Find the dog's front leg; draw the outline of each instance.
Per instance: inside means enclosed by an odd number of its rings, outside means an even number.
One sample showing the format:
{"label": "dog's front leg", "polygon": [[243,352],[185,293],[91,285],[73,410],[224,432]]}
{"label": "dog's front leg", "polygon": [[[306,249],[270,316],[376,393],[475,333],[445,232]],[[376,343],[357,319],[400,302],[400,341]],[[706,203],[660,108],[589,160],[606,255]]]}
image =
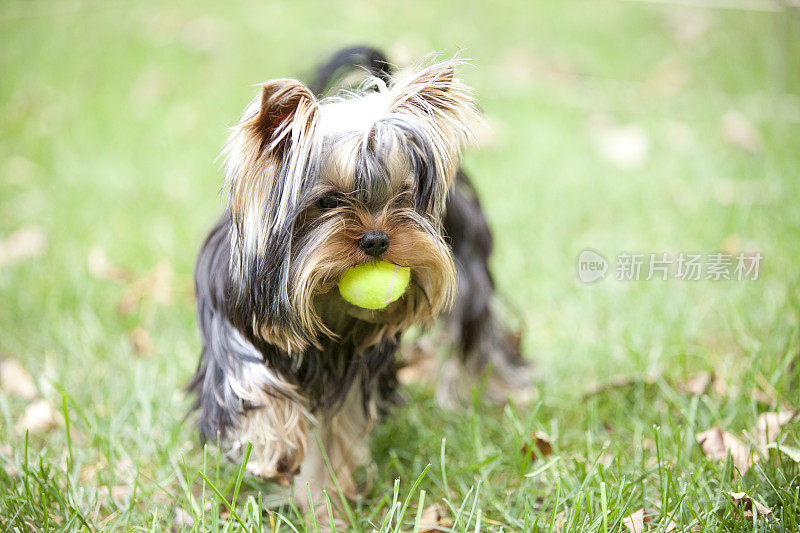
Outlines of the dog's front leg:
{"label": "dog's front leg", "polygon": [[368,436],[373,426],[373,417],[366,413],[363,406],[361,388],[354,386],[350,391],[342,407],[334,412],[323,412],[318,415],[318,426],[309,432],[308,445],[299,473],[294,480],[293,492],[296,505],[308,509],[310,493],[315,508],[325,509],[323,488],[334,503],[334,507],[339,507],[339,490],[347,499],[355,499],[360,495],[354,476],[355,469],[369,462]]}
{"label": "dog's front leg", "polygon": [[237,394],[247,402],[248,408],[237,418],[235,431],[230,432],[231,437],[226,444],[226,454],[234,461],[241,461],[243,452],[249,441],[252,447],[246,471],[264,479],[277,480],[280,484],[289,485],[293,477],[299,472],[309,449],[309,430],[314,420],[300,401],[260,386],[236,390]]}

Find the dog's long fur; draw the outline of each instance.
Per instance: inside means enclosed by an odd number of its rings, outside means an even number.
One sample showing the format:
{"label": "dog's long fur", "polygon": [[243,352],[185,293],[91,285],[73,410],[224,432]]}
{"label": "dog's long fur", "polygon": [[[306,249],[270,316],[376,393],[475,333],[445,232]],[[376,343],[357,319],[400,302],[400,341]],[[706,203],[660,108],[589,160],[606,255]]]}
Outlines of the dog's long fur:
{"label": "dog's long fur", "polygon": [[[392,78],[390,65],[380,52],[364,47],[343,50],[322,66],[312,87],[323,92],[342,72],[361,66],[371,75],[358,90],[322,99],[299,81],[284,79],[267,82],[232,130],[224,152],[228,206],[202,246],[195,270],[197,309],[203,349],[198,369],[189,387],[196,395],[202,435],[215,442],[218,432],[225,452],[237,460],[248,442],[254,444],[247,470],[259,476],[287,481],[299,475],[295,494],[303,505],[306,480],[320,490],[330,483],[315,439],[320,440],[347,496],[357,494],[351,471],[367,459],[366,439],[373,424],[396,400],[395,356],[403,331],[415,324],[426,325],[448,308],[448,329],[464,364],[475,375],[490,365],[505,382],[514,382],[522,364],[517,345],[492,312],[493,285],[487,266],[492,240],[475,192],[459,166],[461,149],[471,138],[477,108],[468,88],[454,75],[458,60],[432,64],[402,78]],[[381,311],[354,308],[339,296],[335,284],[348,268],[372,259],[358,241],[370,231],[382,231],[390,243],[380,259],[411,268],[412,282],[404,296]]]}

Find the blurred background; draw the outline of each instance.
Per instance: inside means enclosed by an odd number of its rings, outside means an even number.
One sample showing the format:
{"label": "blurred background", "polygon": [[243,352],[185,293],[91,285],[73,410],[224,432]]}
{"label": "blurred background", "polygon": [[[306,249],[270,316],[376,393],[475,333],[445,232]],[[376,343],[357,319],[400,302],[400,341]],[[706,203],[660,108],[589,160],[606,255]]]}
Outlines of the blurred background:
{"label": "blurred background", "polygon": [[[800,4],[769,0],[496,2],[210,2],[3,0],[0,9],[0,356],[7,359],[0,403],[2,454],[12,458],[22,443],[29,405],[41,400],[54,409],[33,447],[58,449],[63,440],[62,392],[76,411],[76,446],[86,447],[87,485],[126,485],[104,479],[103,466],[124,459],[153,484],[159,479],[181,492],[172,473],[178,450],[195,462],[201,457],[192,425],[181,420],[190,402],[181,391],[197,362],[198,346],[190,271],[201,241],[224,205],[219,155],[227,131],[264,80],[277,77],[308,78],[315,65],[338,47],[367,43],[385,50],[392,61],[403,66],[432,51],[472,58],[460,74],[473,86],[489,125],[463,163],[478,189],[497,241],[492,268],[510,318],[524,331],[524,355],[536,364],[539,396],[560,414],[581,408],[580,397],[591,385],[626,374],[681,376],[710,367],[747,395],[760,376],[778,390],[788,386],[789,353],[797,354],[800,261]],[[758,281],[660,281],[579,283],[576,274],[577,255],[585,248],[596,249],[612,261],[620,252],[759,252],[765,256]],[[14,393],[21,380],[33,386]]]}

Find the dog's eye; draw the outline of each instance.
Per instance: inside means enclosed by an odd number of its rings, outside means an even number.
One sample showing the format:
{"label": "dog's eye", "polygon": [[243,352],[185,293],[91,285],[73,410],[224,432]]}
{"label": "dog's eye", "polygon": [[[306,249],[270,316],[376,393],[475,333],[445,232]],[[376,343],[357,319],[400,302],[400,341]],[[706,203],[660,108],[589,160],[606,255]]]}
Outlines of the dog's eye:
{"label": "dog's eye", "polygon": [[331,209],[337,207],[341,204],[341,199],[335,195],[327,195],[318,200],[317,204],[320,208],[325,209]]}

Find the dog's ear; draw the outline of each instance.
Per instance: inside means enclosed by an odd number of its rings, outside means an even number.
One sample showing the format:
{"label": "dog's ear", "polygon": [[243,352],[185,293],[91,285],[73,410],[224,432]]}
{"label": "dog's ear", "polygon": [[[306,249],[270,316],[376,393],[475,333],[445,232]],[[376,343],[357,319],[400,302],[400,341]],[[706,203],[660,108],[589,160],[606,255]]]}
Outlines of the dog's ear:
{"label": "dog's ear", "polygon": [[226,175],[229,197],[229,207],[235,221],[246,225],[245,232],[249,233],[246,247],[263,251],[268,237],[264,230],[282,231],[304,188],[312,178],[309,167],[315,163],[314,157],[317,146],[315,133],[318,116],[318,104],[312,93],[301,82],[290,79],[279,79],[265,83],[260,94],[247,108],[241,121],[231,131],[226,148]]}
{"label": "dog's ear", "polygon": [[239,308],[249,310],[252,316],[248,320],[256,329],[268,323],[278,331],[289,331],[295,314],[290,305],[288,276],[295,219],[302,210],[303,194],[314,182],[320,142],[317,133],[318,103],[308,88],[297,80],[279,79],[264,84],[261,93],[247,108],[241,121],[232,129],[225,150],[225,161],[229,211],[231,218],[231,270]]}
{"label": "dog's ear", "polygon": [[432,195],[436,199],[432,205],[444,204],[444,195],[451,184],[459,165],[462,147],[474,139],[474,126],[480,119],[477,106],[469,88],[455,75],[459,59],[451,60],[430,65],[404,78],[399,79],[390,87],[390,112],[412,116],[414,121],[424,129],[423,139],[416,139],[423,144],[416,148],[421,153],[430,154],[433,160],[423,166],[427,168],[426,176],[420,176],[421,181],[418,186],[421,198]]}
{"label": "dog's ear", "polygon": [[445,112],[453,112],[460,103],[456,99],[465,97],[463,86],[455,79],[455,60],[431,65],[416,72],[408,77],[399,79],[392,87],[393,98],[391,106],[392,111],[407,111],[432,115]]}
{"label": "dog's ear", "polygon": [[261,149],[265,147],[281,155],[290,142],[297,142],[307,135],[314,124],[318,106],[313,93],[301,82],[291,79],[278,79],[265,83],[262,88],[258,113],[245,125],[251,130],[253,135],[261,140]]}

